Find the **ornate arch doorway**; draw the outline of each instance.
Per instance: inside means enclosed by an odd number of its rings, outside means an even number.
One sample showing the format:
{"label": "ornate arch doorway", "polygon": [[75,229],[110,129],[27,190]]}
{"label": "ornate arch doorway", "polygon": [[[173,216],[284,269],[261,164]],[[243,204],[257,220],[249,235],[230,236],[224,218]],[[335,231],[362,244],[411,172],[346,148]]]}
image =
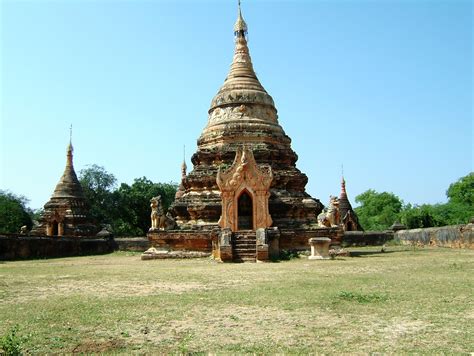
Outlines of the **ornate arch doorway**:
{"label": "ornate arch doorway", "polygon": [[245,190],[244,190],[238,199],[237,213],[238,219],[237,230],[253,230],[253,200],[250,194]]}
{"label": "ornate arch doorway", "polygon": [[222,214],[219,220],[219,226],[222,228],[228,228],[235,232],[239,230],[255,230],[270,227],[272,223],[272,219],[269,213],[268,204],[270,193],[269,189],[273,178],[272,170],[270,166],[258,166],[251,150],[247,148],[239,148],[236,153],[236,156],[231,167],[223,172],[219,170],[217,176],[217,183],[221,192],[222,206]]}

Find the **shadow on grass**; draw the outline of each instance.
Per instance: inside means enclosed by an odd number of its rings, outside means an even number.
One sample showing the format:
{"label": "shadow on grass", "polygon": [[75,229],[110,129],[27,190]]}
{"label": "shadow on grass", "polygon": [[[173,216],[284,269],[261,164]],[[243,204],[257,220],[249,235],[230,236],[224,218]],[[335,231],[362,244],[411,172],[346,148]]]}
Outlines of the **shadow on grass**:
{"label": "shadow on grass", "polygon": [[382,252],[381,250],[378,250],[374,251],[350,251],[350,257],[362,257],[376,255],[383,255],[388,254],[401,252],[405,252],[407,250],[394,250],[386,251]]}

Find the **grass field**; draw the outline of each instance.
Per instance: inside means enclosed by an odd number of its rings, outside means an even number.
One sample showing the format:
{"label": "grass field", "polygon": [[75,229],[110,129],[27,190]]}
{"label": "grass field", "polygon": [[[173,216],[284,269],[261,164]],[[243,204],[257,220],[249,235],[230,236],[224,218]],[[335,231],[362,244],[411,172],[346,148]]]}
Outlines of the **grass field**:
{"label": "grass field", "polygon": [[474,251],[437,248],[416,249],[405,247],[390,247],[387,253],[380,253],[377,247],[360,249],[353,249],[355,256],[326,261],[310,261],[304,258],[276,263],[220,264],[208,259],[141,261],[139,254],[121,253],[99,256],[11,262],[0,262],[0,335],[7,335],[16,324],[24,351],[31,353],[92,353],[193,353],[206,352],[229,353],[414,353],[474,353]]}

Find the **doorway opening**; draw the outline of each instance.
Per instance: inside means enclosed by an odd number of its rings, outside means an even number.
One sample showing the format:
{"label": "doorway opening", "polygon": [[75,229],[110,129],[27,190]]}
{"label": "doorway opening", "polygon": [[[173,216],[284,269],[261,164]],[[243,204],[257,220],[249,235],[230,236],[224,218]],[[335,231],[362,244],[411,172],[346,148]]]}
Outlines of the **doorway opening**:
{"label": "doorway opening", "polygon": [[253,203],[252,198],[248,192],[244,191],[240,196],[238,200],[238,230],[253,230]]}
{"label": "doorway opening", "polygon": [[58,227],[59,225],[57,221],[53,221],[52,226],[52,236],[58,236]]}

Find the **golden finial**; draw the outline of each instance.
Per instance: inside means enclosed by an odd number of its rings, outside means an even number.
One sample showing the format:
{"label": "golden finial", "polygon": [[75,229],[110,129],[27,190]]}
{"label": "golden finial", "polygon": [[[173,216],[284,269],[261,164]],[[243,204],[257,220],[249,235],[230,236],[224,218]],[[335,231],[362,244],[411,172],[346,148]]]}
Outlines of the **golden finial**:
{"label": "golden finial", "polygon": [[236,22],[234,26],[234,35],[238,37],[245,37],[245,34],[246,36],[248,30],[247,25],[242,16],[241,9],[241,5],[240,0],[238,0],[238,17]]}
{"label": "golden finial", "polygon": [[72,123],[70,126],[70,141],[67,149],[68,151],[68,152],[72,153],[73,149],[72,142]]}
{"label": "golden finial", "polygon": [[342,163],[341,168],[342,174],[341,189],[341,193],[347,194],[346,193],[345,181],[344,176],[344,168]]}
{"label": "golden finial", "polygon": [[183,162],[181,167],[182,171],[182,177],[185,177],[186,175],[187,166],[186,163],[186,154],[185,145],[183,145]]}
{"label": "golden finial", "polygon": [[67,164],[68,166],[72,166],[72,162],[73,158],[72,159],[73,154],[72,137],[72,123],[70,126],[70,141],[67,147]]}

